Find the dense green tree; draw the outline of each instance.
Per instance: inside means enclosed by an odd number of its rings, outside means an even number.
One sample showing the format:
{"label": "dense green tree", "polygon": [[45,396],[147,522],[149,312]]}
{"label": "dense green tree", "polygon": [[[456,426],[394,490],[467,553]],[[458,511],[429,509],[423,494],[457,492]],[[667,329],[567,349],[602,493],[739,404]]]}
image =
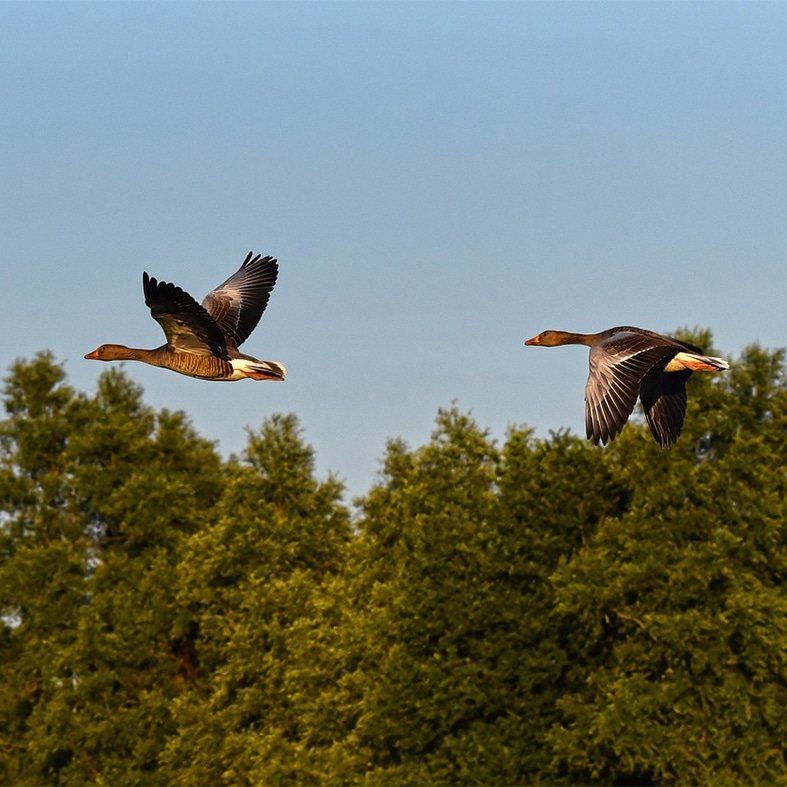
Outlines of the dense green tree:
{"label": "dense green tree", "polygon": [[501,662],[493,672],[487,652],[496,648],[486,639],[493,625],[503,638],[511,631],[504,618],[515,616],[515,608],[494,608],[492,602],[498,582],[495,549],[499,505],[493,489],[499,456],[487,437],[471,420],[453,411],[442,413],[430,444],[412,453],[400,440],[389,444],[381,483],[365,498],[353,563],[354,580],[348,596],[355,600],[353,627],[360,664],[349,684],[359,698],[358,717],[352,740],[359,766],[369,770],[372,783],[404,783],[459,780],[478,768],[486,741],[499,741],[498,756],[510,738],[522,733],[522,721],[514,714],[501,713],[500,697],[509,693],[513,664]]}
{"label": "dense green tree", "polygon": [[[251,433],[243,457],[223,462],[180,413],[154,412],[120,370],[104,373],[93,397],[74,392],[48,354],[13,364],[4,389],[5,419],[0,424],[0,782],[18,784],[258,784],[787,783],[787,596],[786,467],[787,391],[784,353],[752,346],[722,375],[695,375],[689,383],[689,409],[683,435],[669,451],[658,448],[638,415],[605,450],[562,432],[538,441],[528,429],[513,427],[500,447],[469,416],[441,410],[430,442],[413,450],[397,439],[388,446],[380,476],[351,519],[336,478],[315,479],[313,451],[304,442],[294,415],[272,417]],[[710,336],[694,332],[684,338],[710,348]]]}
{"label": "dense green tree", "polygon": [[[787,452],[787,398],[783,353],[751,347],[723,378],[692,380],[688,418],[682,439],[668,452],[659,450],[642,430],[628,428],[604,457],[618,469],[631,497],[622,517],[605,519],[583,548],[555,574],[557,621],[573,668],[558,704],[562,717],[550,735],[557,766],[569,771],[575,781],[614,783],[781,783],[787,780],[787,723],[782,709],[787,705],[787,510],[785,503]],[[708,337],[693,337],[706,345]]]}
{"label": "dense green tree", "polygon": [[333,691],[343,660],[335,651],[332,630],[340,611],[330,590],[335,577],[343,570],[346,547],[351,534],[348,512],[340,502],[342,485],[332,477],[324,482],[315,481],[313,451],[302,442],[295,416],[275,416],[264,423],[260,433],[251,432],[243,461],[231,464],[227,486],[213,523],[192,535],[183,555],[178,600],[182,610],[177,622],[177,636],[190,642],[194,668],[188,691],[175,702],[178,728],[165,757],[166,768],[173,781],[185,784],[276,784],[320,781],[326,767],[320,761],[320,749],[330,744],[330,730],[321,729],[317,705],[321,693]]}
{"label": "dense green tree", "polygon": [[584,532],[616,507],[618,491],[599,467],[598,454],[578,440],[561,434],[546,442],[536,442],[528,430],[511,430],[502,452],[470,418],[453,409],[439,413],[437,428],[429,444],[412,452],[398,440],[389,445],[380,482],[363,502],[351,573],[357,672],[345,679],[357,695],[357,721],[348,742],[370,783],[505,783],[555,781],[544,739],[553,715],[566,658],[548,624],[551,588],[547,579],[559,562],[581,544]]}
{"label": "dense green tree", "polygon": [[4,616],[0,655],[0,681],[5,687],[1,715],[4,779],[16,784],[157,783],[157,758],[172,727],[170,701],[177,692],[181,664],[176,643],[170,637],[180,540],[196,529],[221,490],[220,463],[211,445],[195,436],[181,414],[155,413],[141,403],[141,391],[115,369],[102,375],[96,395],[89,399],[64,385],[62,370],[45,354],[29,363],[15,363],[4,389],[8,417],[1,427],[0,483],[3,517],[0,535],[0,607]]}
{"label": "dense green tree", "polygon": [[63,382],[64,374],[45,354],[29,364],[16,362],[5,387],[5,406],[8,417],[0,426],[0,495],[2,499],[2,528],[0,532],[0,609],[4,626],[0,643],[0,682],[2,686],[0,779],[8,783],[39,783],[66,753],[59,754],[58,746],[48,747],[28,733],[40,704],[57,691],[55,681],[63,682],[58,667],[62,647],[73,642],[77,616],[84,597],[84,578],[87,548],[83,524],[61,468],[61,457],[72,429],[71,417],[81,419],[79,398]]}

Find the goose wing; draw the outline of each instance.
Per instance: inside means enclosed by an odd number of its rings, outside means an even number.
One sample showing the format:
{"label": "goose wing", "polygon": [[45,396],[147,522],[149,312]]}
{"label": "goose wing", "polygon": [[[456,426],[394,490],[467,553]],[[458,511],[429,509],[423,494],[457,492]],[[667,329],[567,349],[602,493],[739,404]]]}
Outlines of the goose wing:
{"label": "goose wing", "polygon": [[226,337],[227,342],[235,348],[239,347],[248,337],[257,325],[266,307],[277,279],[278,269],[277,260],[271,257],[254,256],[249,252],[241,268],[206,296],[201,304]]}
{"label": "goose wing", "polygon": [[601,339],[591,346],[589,356],[590,372],[585,391],[586,413],[586,435],[596,444],[605,444],[619,434],[631,413],[640,394],[640,386],[643,379],[658,362],[664,363],[675,354],[675,345],[658,343],[652,334],[623,330]]}
{"label": "goose wing", "polygon": [[158,280],[143,272],[143,288],[146,304],[150,309],[152,317],[160,324],[166,336],[168,345],[172,348],[199,355],[213,355],[229,360],[229,356],[224,335],[208,312],[187,293],[176,285]]}
{"label": "goose wing", "polygon": [[686,383],[693,373],[690,369],[666,373],[663,362],[654,366],[644,377],[641,384],[640,395],[648,424],[654,437],[661,447],[668,447],[674,443],[680,435],[685,416],[687,404]]}

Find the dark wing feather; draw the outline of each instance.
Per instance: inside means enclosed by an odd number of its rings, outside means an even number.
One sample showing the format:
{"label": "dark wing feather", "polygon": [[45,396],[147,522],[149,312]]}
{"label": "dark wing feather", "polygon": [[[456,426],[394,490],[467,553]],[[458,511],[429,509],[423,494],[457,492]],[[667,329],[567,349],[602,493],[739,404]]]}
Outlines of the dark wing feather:
{"label": "dark wing feather", "polygon": [[640,395],[647,422],[656,441],[663,447],[668,447],[676,441],[681,432],[687,405],[686,383],[692,374],[691,370],[672,372],[663,372],[665,363],[659,363],[642,380]]}
{"label": "dark wing feather", "polygon": [[228,344],[235,348],[239,347],[248,337],[257,325],[266,307],[277,279],[278,269],[277,260],[271,257],[253,256],[250,251],[240,269],[205,297],[202,304],[226,337]]}
{"label": "dark wing feather", "polygon": [[207,311],[194,300],[190,295],[174,284],[159,281],[143,272],[143,288],[146,304],[150,309],[152,317],[160,324],[167,338],[167,344],[173,348],[201,355],[213,355],[229,360],[225,339],[221,331]]}
{"label": "dark wing feather", "polygon": [[615,438],[621,431],[632,411],[640,394],[640,386],[643,379],[655,365],[675,355],[675,348],[668,345],[654,346],[652,337],[641,333],[630,332],[624,331],[601,341],[591,347],[589,356],[590,372],[586,387],[586,435],[596,444],[605,444]]}

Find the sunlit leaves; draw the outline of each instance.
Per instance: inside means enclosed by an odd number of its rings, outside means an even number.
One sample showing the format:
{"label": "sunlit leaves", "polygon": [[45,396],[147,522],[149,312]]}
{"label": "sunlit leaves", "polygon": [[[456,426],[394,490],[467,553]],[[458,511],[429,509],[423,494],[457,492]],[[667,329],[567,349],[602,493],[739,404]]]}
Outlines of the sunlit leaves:
{"label": "sunlit leaves", "polygon": [[[4,391],[7,418],[0,424],[0,781],[17,784],[256,784],[781,783],[787,780],[784,742],[787,738],[787,531],[787,391],[783,353],[754,345],[722,375],[693,375],[684,431],[675,447],[661,450],[638,415],[604,450],[563,432],[538,440],[528,428],[511,428],[500,444],[457,407],[439,411],[431,439],[419,448],[392,439],[375,483],[350,514],[337,478],[316,479],[313,455],[293,415],[273,415],[250,432],[242,457],[223,460],[179,412],[154,411],[122,370],[103,374],[92,397],[73,391],[50,355],[12,365]],[[680,336],[713,352],[708,332],[682,332]]]}

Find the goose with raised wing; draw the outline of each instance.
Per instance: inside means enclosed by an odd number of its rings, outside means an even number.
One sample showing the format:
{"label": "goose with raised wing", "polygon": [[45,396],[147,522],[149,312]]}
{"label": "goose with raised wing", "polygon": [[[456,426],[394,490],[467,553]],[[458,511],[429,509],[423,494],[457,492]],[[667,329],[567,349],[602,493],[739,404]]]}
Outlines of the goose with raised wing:
{"label": "goose with raised wing", "polygon": [[622,326],[591,334],[585,334],[548,330],[527,341],[524,345],[549,347],[573,344],[588,346],[590,371],[585,392],[586,433],[589,440],[605,445],[619,434],[632,412],[638,397],[642,403],[647,423],[656,442],[663,447],[671,446],[681,433],[687,406],[686,383],[694,371],[718,372],[729,368],[728,362],[721,358],[704,355],[700,348],[674,338],[636,327]]}
{"label": "goose with raised wing", "polygon": [[156,349],[136,349],[117,344],[103,344],[84,358],[93,360],[135,360],[200,379],[220,381],[230,381],[248,378],[256,380],[284,380],[287,373],[283,363],[259,360],[238,350],[257,325],[267,305],[278,276],[278,261],[270,256],[253,255],[250,251],[239,270],[206,296],[201,305],[177,285],[162,281],[143,273],[143,287],[145,302],[154,318],[162,328],[167,342]]}

